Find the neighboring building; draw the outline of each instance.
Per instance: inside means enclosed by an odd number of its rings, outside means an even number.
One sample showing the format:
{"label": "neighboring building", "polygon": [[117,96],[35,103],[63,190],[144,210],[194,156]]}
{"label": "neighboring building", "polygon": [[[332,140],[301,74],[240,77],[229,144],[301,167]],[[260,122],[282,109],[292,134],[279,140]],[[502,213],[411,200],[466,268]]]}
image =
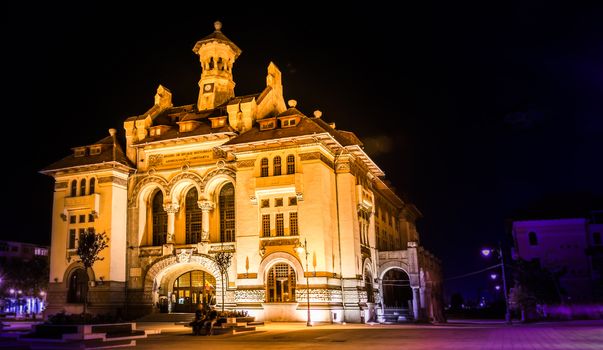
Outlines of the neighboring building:
{"label": "neighboring building", "polygon": [[[442,320],[442,280],[439,261],[420,246],[415,222],[421,215],[414,205],[398,197],[383,180],[384,174],[363,150],[361,141],[351,132],[336,129],[334,123],[324,122],[318,110],[310,118],[297,109],[293,99],[286,108],[280,71],[273,62],[268,65],[265,88],[255,95],[235,96],[232,69],[241,50],[222,33],[218,21],[215,32],[197,42],[193,49],[200,59],[202,70],[197,103],[173,107],[171,91],[159,85],[153,106],[143,114],[126,119],[124,124],[126,144],[124,153],[113,128],[109,136],[93,144],[74,148],[72,154],[41,171],[55,178],[49,301],[49,313],[61,311],[80,312],[84,294],[89,290],[90,310],[97,312],[121,309],[132,316],[157,312],[190,312],[203,303],[222,303],[222,277],[212,256],[221,250],[233,253],[232,263],[225,278],[225,307],[245,311],[263,320],[306,320],[306,301],[309,293],[313,321],[351,322],[405,318]],[[102,252],[103,258],[87,273],[74,257],[78,236],[87,229],[108,233],[110,247]],[[308,255],[295,251],[306,240]]]}
{"label": "neighboring building", "polygon": [[602,259],[603,255],[601,236],[603,232],[603,217],[602,212],[592,212],[589,217],[577,218],[514,221],[512,231],[515,247],[515,258],[519,258],[529,261],[537,261],[540,266],[554,273],[561,273],[559,284],[566,294],[566,302],[590,302],[594,300],[600,300],[602,296],[602,290],[600,286],[603,269]]}
{"label": "neighboring building", "polygon": [[44,309],[45,299],[45,291],[38,292],[39,288],[22,280],[18,281],[15,280],[15,272],[11,271],[6,271],[14,267],[29,263],[33,258],[38,257],[45,260],[44,264],[48,264],[48,255],[49,247],[35,244],[21,242],[7,241],[0,241],[0,287],[6,296],[5,298],[0,300],[0,311],[5,312],[13,312],[18,316],[30,313],[39,313]]}
{"label": "neighboring building", "polygon": [[5,241],[0,241],[0,264],[6,262],[10,260],[17,260],[25,262],[31,260],[34,256],[39,256],[48,258],[48,253],[49,247],[35,244],[21,242]]}

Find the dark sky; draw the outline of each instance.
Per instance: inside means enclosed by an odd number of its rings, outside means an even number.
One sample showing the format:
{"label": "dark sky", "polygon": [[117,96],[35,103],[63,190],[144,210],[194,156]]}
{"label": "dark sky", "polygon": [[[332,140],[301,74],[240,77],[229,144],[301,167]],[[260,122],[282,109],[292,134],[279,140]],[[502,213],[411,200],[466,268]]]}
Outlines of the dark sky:
{"label": "dark sky", "polygon": [[[112,126],[123,132],[122,119],[148,110],[159,83],[171,89],[176,106],[196,102],[200,69],[198,58],[191,50],[197,40],[212,32],[215,19],[223,21],[223,32],[244,51],[234,67],[237,95],[259,92],[265,85],[266,66],[273,60],[282,71],[286,99],[297,99],[299,109],[309,115],[316,109],[322,110],[324,120],[336,122],[339,129],[354,131],[365,143],[365,150],[379,164],[398,191],[405,193],[425,215],[419,223],[423,244],[443,260],[447,278],[482,268],[488,264],[479,258],[479,247],[502,240],[507,245],[505,221],[521,213],[574,212],[600,205],[603,194],[603,10],[599,7],[538,1],[462,4],[456,2],[401,4],[400,10],[377,4],[343,8],[334,13],[306,3],[288,11],[285,6],[265,10],[260,2],[238,7],[226,2],[217,8],[174,2],[152,5],[146,2],[126,9],[123,5],[12,5],[6,8],[3,25],[4,118],[2,144],[5,156],[3,215],[5,224],[0,238],[49,244],[53,181],[36,171],[67,155],[73,146],[89,144],[105,136]],[[451,281],[446,290],[474,291],[482,286],[481,277]]]}

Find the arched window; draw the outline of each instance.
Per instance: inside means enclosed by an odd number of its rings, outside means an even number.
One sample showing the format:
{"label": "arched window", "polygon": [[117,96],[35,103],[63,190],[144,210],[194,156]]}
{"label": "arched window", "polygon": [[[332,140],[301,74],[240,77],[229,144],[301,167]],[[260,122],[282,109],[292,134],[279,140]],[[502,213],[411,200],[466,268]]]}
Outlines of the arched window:
{"label": "arched window", "polygon": [[367,295],[367,302],[370,303],[374,303],[375,301],[373,288],[372,277],[371,273],[367,270],[365,270],[365,287]]}
{"label": "arched window", "polygon": [[281,162],[281,158],[280,156],[276,156],[273,160],[273,176],[277,176],[281,175],[281,168],[282,170]]}
{"label": "arched window", "polygon": [[287,158],[287,174],[294,174],[295,172],[295,159],[294,155],[288,155]]}
{"label": "arched window", "polygon": [[201,238],[202,218],[202,212],[197,203],[198,199],[198,190],[194,187],[187,192],[185,200],[185,215],[186,227],[185,231],[186,235],[186,244],[192,244],[200,242]]}
{"label": "arched window", "polygon": [[167,233],[167,214],[163,207],[163,193],[159,190],[154,196],[152,204],[152,210],[153,230],[152,234],[153,240],[153,245],[156,246],[166,243]]}
{"label": "arched window", "polygon": [[80,182],[80,196],[84,196],[86,193],[86,179],[82,179]]}
{"label": "arched window", "polygon": [[71,185],[71,197],[73,197],[77,196],[77,182],[76,180],[72,180]]}
{"label": "arched window", "polygon": [[232,183],[228,183],[222,187],[219,197],[220,225],[220,242],[235,242],[235,198],[234,187]]}
{"label": "arched window", "polygon": [[529,232],[529,243],[531,246],[535,246],[538,245],[538,240],[537,236],[535,232]]}
{"label": "arched window", "polygon": [[266,302],[294,302],[295,300],[296,278],[294,269],[289,265],[285,263],[278,263],[271,268],[268,273],[267,279]]}
{"label": "arched window", "polygon": [[78,268],[72,272],[69,278],[69,286],[67,298],[67,303],[83,303],[85,298],[88,286],[88,276],[86,272],[83,268]]}
{"label": "arched window", "polygon": [[89,188],[89,192],[90,194],[94,194],[95,192],[95,178],[92,178],[90,181]]}
{"label": "arched window", "polygon": [[268,175],[268,159],[266,158],[262,158],[261,163],[261,172],[260,176],[263,177],[267,177]]}

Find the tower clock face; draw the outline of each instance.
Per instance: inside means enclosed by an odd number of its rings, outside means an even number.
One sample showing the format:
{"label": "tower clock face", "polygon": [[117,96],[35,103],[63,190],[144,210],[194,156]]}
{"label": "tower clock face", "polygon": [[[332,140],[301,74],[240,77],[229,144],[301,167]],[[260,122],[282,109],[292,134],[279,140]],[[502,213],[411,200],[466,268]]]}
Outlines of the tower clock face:
{"label": "tower clock face", "polygon": [[214,85],[213,83],[207,83],[209,84],[204,84],[203,89],[204,92],[211,92],[213,91]]}

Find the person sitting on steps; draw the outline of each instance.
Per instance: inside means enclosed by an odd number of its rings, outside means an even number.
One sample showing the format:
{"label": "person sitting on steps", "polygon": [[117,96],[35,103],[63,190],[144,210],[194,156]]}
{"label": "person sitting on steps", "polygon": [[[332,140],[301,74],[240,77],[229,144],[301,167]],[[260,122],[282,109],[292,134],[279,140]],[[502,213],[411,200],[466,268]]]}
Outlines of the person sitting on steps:
{"label": "person sitting on steps", "polygon": [[204,325],[205,331],[205,335],[209,335],[208,336],[213,334],[213,328],[215,324],[217,321],[218,316],[218,312],[216,310],[213,306],[211,310],[208,314]]}
{"label": "person sitting on steps", "polygon": [[204,322],[206,321],[206,314],[203,309],[202,311],[201,309],[195,311],[195,317],[193,321],[188,324],[192,327],[193,336],[194,335],[200,335],[202,327],[204,326]]}

